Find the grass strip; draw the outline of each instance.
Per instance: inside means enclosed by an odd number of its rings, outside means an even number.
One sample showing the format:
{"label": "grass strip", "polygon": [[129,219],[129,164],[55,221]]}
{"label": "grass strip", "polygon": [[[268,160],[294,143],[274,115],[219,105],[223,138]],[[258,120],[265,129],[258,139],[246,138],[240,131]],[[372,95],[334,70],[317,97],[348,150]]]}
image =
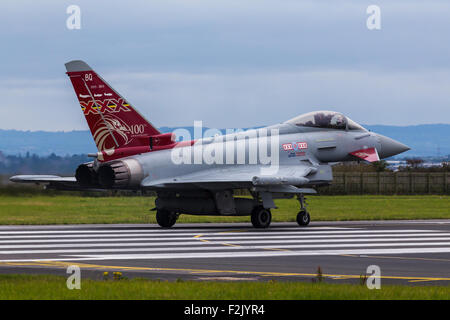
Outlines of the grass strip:
{"label": "grass strip", "polygon": [[[39,196],[0,196],[0,224],[7,225],[22,224],[63,224],[130,223],[156,223],[155,212],[148,210],[154,207],[154,197],[92,197],[70,196]],[[363,196],[308,196],[308,210],[313,221],[375,220],[402,219],[450,219],[450,196],[427,195],[411,196],[387,196],[365,195]],[[292,199],[281,199],[275,201],[278,209],[272,209],[273,222],[294,222],[299,208],[298,200]],[[181,215],[177,223],[226,222],[249,222],[249,217],[225,217],[203,216]]]}
{"label": "grass strip", "polygon": [[262,282],[208,282],[180,281],[172,282],[142,279],[106,280],[100,280],[82,279],[80,290],[69,290],[66,286],[66,278],[61,276],[43,275],[0,275],[0,300],[12,299],[27,300],[37,299],[42,300],[82,299],[111,300],[119,299],[144,300],[281,300],[356,300],[404,300],[419,299],[448,300],[450,296],[450,287],[440,286],[420,286],[384,285],[378,290],[369,290],[365,285],[293,282],[278,282],[274,281]]}

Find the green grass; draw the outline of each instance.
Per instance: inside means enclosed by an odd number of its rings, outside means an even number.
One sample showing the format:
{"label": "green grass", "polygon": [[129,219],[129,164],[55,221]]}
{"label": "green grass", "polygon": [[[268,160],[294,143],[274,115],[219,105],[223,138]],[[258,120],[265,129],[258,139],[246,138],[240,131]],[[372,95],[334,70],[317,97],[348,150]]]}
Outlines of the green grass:
{"label": "green grass", "polygon": [[[0,224],[8,225],[15,224],[64,224],[109,223],[155,223],[155,213],[148,210],[154,207],[154,197],[107,197],[53,196],[12,196],[2,195],[0,199]],[[308,196],[309,211],[313,221],[354,220],[407,219],[450,219],[450,196],[366,196]],[[299,208],[298,200],[293,199],[275,200],[278,209],[272,209],[273,221],[294,221]],[[220,217],[181,215],[177,223],[214,222],[248,222],[250,217]]]}
{"label": "green grass", "polygon": [[66,286],[66,278],[60,276],[40,275],[0,275],[0,300],[13,299],[118,299],[150,299],[154,300],[158,299],[209,300],[274,299],[290,300],[309,299],[389,299],[430,299],[434,300],[449,299],[450,295],[450,287],[440,286],[422,286],[414,287],[398,285],[382,285],[380,290],[370,290],[364,285],[293,282],[205,282],[183,281],[172,282],[141,279],[121,280],[98,280],[82,279],[80,290],[69,290]]}

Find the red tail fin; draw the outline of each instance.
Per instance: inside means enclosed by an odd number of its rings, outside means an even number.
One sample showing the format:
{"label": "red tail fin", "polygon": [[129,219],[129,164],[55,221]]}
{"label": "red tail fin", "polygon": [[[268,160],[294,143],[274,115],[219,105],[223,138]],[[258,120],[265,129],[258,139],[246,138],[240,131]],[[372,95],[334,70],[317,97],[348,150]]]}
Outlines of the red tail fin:
{"label": "red tail fin", "polygon": [[96,144],[99,151],[112,150],[124,147],[136,147],[149,145],[149,137],[161,133],[140,114],[118,93],[105,81],[83,61],[77,60],[66,63],[67,74],[70,78],[82,109]]}

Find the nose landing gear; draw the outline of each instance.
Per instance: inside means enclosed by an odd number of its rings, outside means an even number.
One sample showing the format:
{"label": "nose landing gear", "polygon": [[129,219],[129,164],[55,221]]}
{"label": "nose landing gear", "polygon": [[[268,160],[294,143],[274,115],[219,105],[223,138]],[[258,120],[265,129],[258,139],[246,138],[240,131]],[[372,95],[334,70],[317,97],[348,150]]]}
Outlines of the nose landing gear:
{"label": "nose landing gear", "polygon": [[297,223],[301,226],[306,226],[308,225],[310,221],[310,217],[309,213],[305,210],[301,210],[297,215],[297,219],[296,217]]}
{"label": "nose landing gear", "polygon": [[300,211],[297,215],[297,218],[296,218],[298,225],[303,226],[307,226],[310,222],[310,216],[307,210],[306,209],[307,204],[306,203],[306,199],[303,194],[299,194],[298,197],[299,202],[301,207]]}

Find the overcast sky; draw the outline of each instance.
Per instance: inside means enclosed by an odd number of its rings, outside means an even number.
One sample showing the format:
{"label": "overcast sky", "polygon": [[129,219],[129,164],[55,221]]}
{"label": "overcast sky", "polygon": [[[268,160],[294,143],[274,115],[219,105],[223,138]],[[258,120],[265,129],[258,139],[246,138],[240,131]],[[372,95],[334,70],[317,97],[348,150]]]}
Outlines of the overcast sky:
{"label": "overcast sky", "polygon": [[[368,124],[406,125],[430,123],[450,123],[450,0],[409,1],[401,0],[373,1],[356,0],[352,1],[248,0],[74,1],[51,0],[31,1],[1,0],[0,5],[0,129],[67,131],[88,128],[82,115],[70,82],[65,73],[64,63],[77,58],[85,61],[157,126],[191,126],[195,120],[202,120],[206,127],[231,128],[267,125],[284,121],[299,114],[321,109],[341,111],[357,122]],[[73,3],[81,7],[81,30],[70,30],[66,27],[67,7]],[[366,25],[368,5],[377,4],[381,10],[381,30],[369,30]]]}

